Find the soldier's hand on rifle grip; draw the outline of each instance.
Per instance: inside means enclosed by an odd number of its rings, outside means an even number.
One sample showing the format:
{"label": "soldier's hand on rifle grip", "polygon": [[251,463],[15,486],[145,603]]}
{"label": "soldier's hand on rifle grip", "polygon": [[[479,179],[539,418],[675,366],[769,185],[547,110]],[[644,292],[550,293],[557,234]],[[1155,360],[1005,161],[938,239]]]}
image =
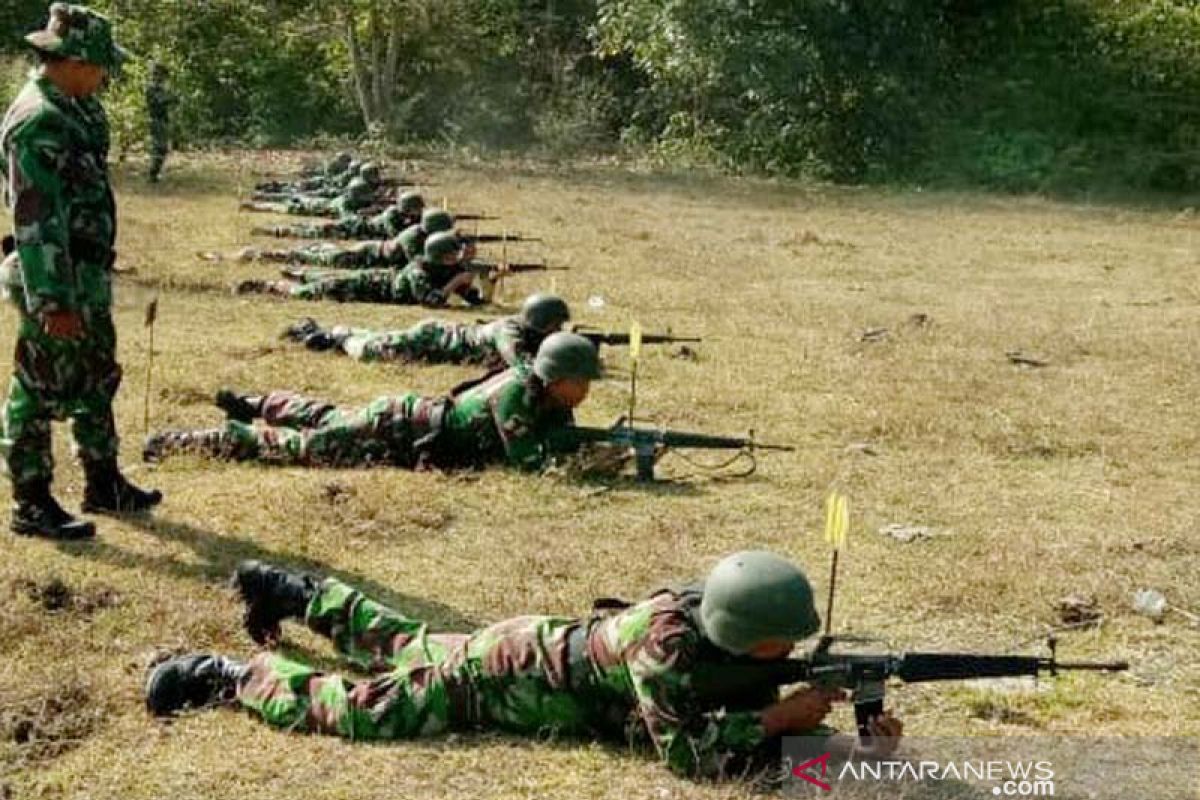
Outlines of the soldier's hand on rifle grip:
{"label": "soldier's hand on rifle grip", "polygon": [[83,331],[83,321],[81,316],[78,312],[67,310],[57,310],[44,313],[41,317],[41,324],[44,332],[49,336],[56,339],[76,339],[81,338]]}
{"label": "soldier's hand on rifle grip", "polygon": [[902,721],[896,718],[889,711],[873,718],[867,723],[869,738],[864,741],[860,740],[855,752],[855,756],[878,759],[885,759],[889,757],[897,750],[903,733],[904,725]]}
{"label": "soldier's hand on rifle grip", "polygon": [[768,707],[763,712],[763,724],[768,736],[790,733],[802,733],[818,727],[830,712],[834,702],[843,701],[848,697],[843,690],[815,687],[796,691],[783,700]]}

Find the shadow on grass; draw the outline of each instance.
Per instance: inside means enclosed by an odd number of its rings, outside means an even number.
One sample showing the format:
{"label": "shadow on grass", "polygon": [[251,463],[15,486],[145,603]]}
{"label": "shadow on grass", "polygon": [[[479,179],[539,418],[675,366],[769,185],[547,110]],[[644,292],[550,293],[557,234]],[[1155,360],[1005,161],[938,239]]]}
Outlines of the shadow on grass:
{"label": "shadow on grass", "polygon": [[631,475],[622,475],[615,478],[609,475],[585,475],[570,477],[569,483],[583,488],[585,492],[598,496],[609,493],[634,493],[665,497],[685,497],[702,496],[708,492],[696,483],[670,479],[657,478],[652,481],[642,481]]}
{"label": "shadow on grass", "polygon": [[182,562],[169,555],[148,555],[130,552],[100,539],[89,543],[60,543],[58,548],[67,554],[104,562],[117,567],[156,571],[173,577],[212,583],[227,582],[239,561],[251,559],[315,574],[320,577],[335,577],[404,614],[428,622],[435,630],[464,631],[479,627],[478,623],[450,607],[438,602],[401,593],[356,572],[336,569],[320,561],[270,549],[249,538],[217,534],[187,523],[152,517],[129,515],[121,518],[126,524],[166,541],[182,544],[192,550],[200,559],[199,563]]}

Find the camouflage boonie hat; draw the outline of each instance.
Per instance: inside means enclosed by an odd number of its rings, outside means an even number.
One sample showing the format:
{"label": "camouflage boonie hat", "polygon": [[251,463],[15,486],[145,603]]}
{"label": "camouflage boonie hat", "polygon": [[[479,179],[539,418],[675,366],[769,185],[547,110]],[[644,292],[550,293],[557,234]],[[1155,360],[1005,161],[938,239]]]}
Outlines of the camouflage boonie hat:
{"label": "camouflage boonie hat", "polygon": [[131,55],[113,41],[112,26],[109,20],[84,6],[57,2],[50,5],[50,16],[46,28],[29,34],[25,37],[27,42],[37,50],[98,65],[115,72]]}

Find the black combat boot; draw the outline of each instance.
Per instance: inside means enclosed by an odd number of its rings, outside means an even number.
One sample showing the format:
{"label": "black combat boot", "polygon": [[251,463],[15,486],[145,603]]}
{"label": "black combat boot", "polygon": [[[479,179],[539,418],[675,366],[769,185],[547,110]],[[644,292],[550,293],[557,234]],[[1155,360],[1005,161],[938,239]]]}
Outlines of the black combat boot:
{"label": "black combat boot", "polygon": [[86,486],[82,509],[89,513],[136,513],[148,510],[161,502],[163,495],[159,490],[146,491],[130,483],[120,471],[115,459],[108,459],[100,461],[84,463]]}
{"label": "black combat boot", "polygon": [[334,349],[341,349],[346,340],[350,337],[350,329],[344,326],[337,326],[331,329],[319,329],[304,339],[304,346],[311,351],[322,352]]}
{"label": "black combat boot", "polygon": [[262,416],[263,395],[241,393],[228,388],[221,388],[216,394],[214,400],[215,405],[223,411],[228,419],[240,422],[249,423]]}
{"label": "black combat boot", "polygon": [[26,536],[35,536],[59,540],[77,540],[95,537],[95,527],[92,522],[79,519],[66,512],[51,495],[49,480],[40,480],[13,486],[13,503],[10,527],[13,533]]}
{"label": "black combat boot", "polygon": [[244,614],[244,626],[251,637],[258,645],[280,640],[281,634],[280,622],[288,618],[303,618],[310,602],[317,591],[318,583],[316,578],[308,574],[290,572],[255,560],[246,560],[238,565],[232,580],[246,606]]}
{"label": "black combat boot", "polygon": [[147,709],[156,716],[169,716],[189,708],[202,708],[232,702],[240,683],[245,680],[248,670],[246,664],[221,656],[206,653],[172,657],[153,666],[148,671],[145,687],[145,698]]}
{"label": "black combat boot", "polygon": [[233,285],[232,292],[235,295],[240,295],[261,293],[265,293],[269,292],[270,286],[268,282],[260,279],[245,279]]}
{"label": "black combat boot", "polygon": [[220,457],[225,454],[227,447],[223,429],[217,428],[194,431],[164,431],[148,436],[143,445],[143,460],[150,463],[160,462],[167,456],[177,454],[192,454],[213,457]]}
{"label": "black combat boot", "polygon": [[319,323],[314,319],[310,317],[306,317],[290,325],[283,331],[281,338],[299,343],[303,343],[312,334],[321,330]]}

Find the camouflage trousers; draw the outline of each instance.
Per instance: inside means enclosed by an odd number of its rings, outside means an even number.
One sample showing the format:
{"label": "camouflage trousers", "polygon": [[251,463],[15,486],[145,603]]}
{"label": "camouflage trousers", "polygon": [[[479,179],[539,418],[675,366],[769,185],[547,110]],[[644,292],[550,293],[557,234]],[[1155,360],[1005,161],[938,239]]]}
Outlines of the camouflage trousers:
{"label": "camouflage trousers", "polygon": [[397,739],[436,735],[451,730],[490,728],[525,734],[555,732],[567,734],[597,733],[599,720],[613,705],[592,701],[585,693],[552,686],[539,659],[514,658],[508,648],[518,646],[522,655],[530,641],[561,642],[572,620],[550,617],[519,617],[470,634],[431,633],[425,623],[408,617],[335,580],[325,580],[307,609],[306,622],[311,629],[330,638],[340,653],[371,677],[359,680],[319,670],[279,655],[265,652],[251,659],[248,676],[239,687],[236,700],[274,726],[300,731],[326,733],[359,740]]}
{"label": "camouflage trousers", "polygon": [[404,330],[378,332],[365,329],[352,329],[349,336],[342,342],[341,349],[354,359],[367,362],[388,361],[421,361],[433,363],[484,363],[498,358],[496,350],[476,334],[480,326],[449,323],[433,320],[426,320]]}
{"label": "camouflage trousers", "polygon": [[3,434],[0,438],[0,453],[4,458],[7,473],[15,485],[51,479],[53,474],[51,442],[51,422],[71,419],[77,453],[83,461],[93,463],[117,457],[119,443],[111,404],[121,381],[122,372],[115,355],[116,335],[110,312],[106,309],[85,310],[85,335],[79,340],[59,340],[48,337],[35,319],[22,312],[20,316],[12,377],[3,415]]}
{"label": "camouflage trousers", "polygon": [[266,234],[280,238],[331,239],[348,239],[357,238],[353,231],[356,226],[339,221],[340,222],[316,223],[302,223],[270,226],[262,230]]}
{"label": "camouflage trousers", "polygon": [[293,198],[286,201],[252,201],[243,205],[246,209],[262,212],[304,216],[339,216],[340,210],[333,200],[322,198]]}
{"label": "camouflage trousers", "polygon": [[262,426],[229,420],[222,432],[221,453],[234,460],[255,460],[286,465],[355,466],[379,464],[415,466],[417,459],[416,442],[429,432],[429,402],[414,394],[380,397],[362,408],[346,409],[288,391],[276,391],[267,395],[262,404]]}
{"label": "camouflage trousers", "polygon": [[349,270],[344,274],[331,274],[317,270],[307,271],[301,282],[280,282],[273,284],[275,293],[280,293],[295,298],[309,300],[331,300],[341,302],[369,302],[395,304],[416,304],[416,299],[412,298],[405,285],[398,280],[400,270],[378,269],[364,270]]}
{"label": "camouflage trousers", "polygon": [[394,267],[401,268],[408,262],[401,251],[388,251],[385,242],[362,242],[349,246],[340,246],[327,243],[317,244],[288,251],[288,261],[335,270],[351,270]]}
{"label": "camouflage trousers", "polygon": [[166,119],[159,119],[152,116],[149,125],[150,143],[149,154],[150,158],[149,171],[149,176],[152,181],[157,181],[164,165],[169,151],[168,126]]}

